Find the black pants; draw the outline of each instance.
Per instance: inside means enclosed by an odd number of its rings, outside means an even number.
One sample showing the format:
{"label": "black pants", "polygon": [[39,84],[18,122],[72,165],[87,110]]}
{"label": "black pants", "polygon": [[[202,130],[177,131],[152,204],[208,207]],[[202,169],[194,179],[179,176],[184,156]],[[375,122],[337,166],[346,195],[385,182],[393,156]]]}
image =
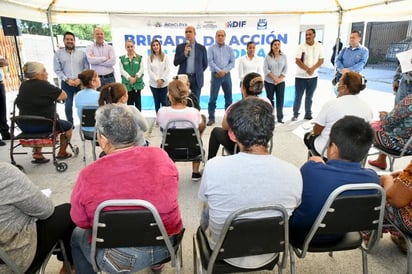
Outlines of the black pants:
{"label": "black pants", "polygon": [[[66,253],[70,262],[73,263],[73,260],[71,254],[70,240],[73,229],[74,230],[75,226],[70,217],[70,203],[66,203],[55,207],[53,215],[44,220],[39,220],[36,222],[37,230],[37,246],[35,256],[31,265],[26,273],[27,274],[34,274],[39,269],[58,240],[63,240]],[[63,255],[58,253],[57,256],[59,260],[63,260]]]}
{"label": "black pants", "polygon": [[229,139],[228,131],[220,127],[216,127],[212,130],[209,141],[208,155],[208,159],[215,157],[219,149],[220,145],[222,145],[228,150],[232,152],[234,151],[234,149],[235,143]]}
{"label": "black pants", "polygon": [[0,84],[0,132],[7,132],[9,131],[9,127],[7,123],[7,112],[6,108],[7,108],[6,102],[6,98],[5,87],[3,81],[1,81]]}
{"label": "black pants", "polygon": [[130,90],[132,91],[128,91],[128,99],[127,104],[130,105],[134,105],[140,112],[141,110],[141,90]]}

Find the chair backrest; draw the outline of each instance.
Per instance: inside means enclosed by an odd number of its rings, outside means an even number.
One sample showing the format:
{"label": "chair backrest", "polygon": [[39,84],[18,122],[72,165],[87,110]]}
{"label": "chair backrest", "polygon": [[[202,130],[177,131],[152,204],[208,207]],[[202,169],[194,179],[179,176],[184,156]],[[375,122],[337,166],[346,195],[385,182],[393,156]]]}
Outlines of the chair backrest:
{"label": "chair backrest", "polygon": [[[200,135],[198,128],[192,121],[186,120],[178,119],[180,120],[172,120],[168,122],[166,126],[163,130],[162,142],[161,146],[168,154],[171,159],[175,161],[192,161],[196,160],[204,162],[205,158],[202,141]],[[173,126],[176,124],[183,124],[191,125],[191,127],[183,128],[177,128]]]}
{"label": "chair backrest", "polygon": [[90,131],[88,130],[82,130],[85,128],[94,128],[96,123],[95,118],[95,113],[98,107],[94,106],[86,106],[82,108],[81,113],[81,122],[80,120],[81,126],[81,137],[83,141],[83,139],[90,140],[94,140],[96,139],[95,134],[95,130]]}
{"label": "chair backrest", "polygon": [[[317,217],[311,229],[306,237],[302,250],[305,253],[312,239],[315,235],[352,232],[358,231],[371,230],[376,231],[376,235],[380,235],[382,230],[382,226],[385,207],[386,196],[384,190],[380,185],[372,183],[366,183],[364,184],[349,184],[341,186],[334,190],[329,196]],[[367,247],[371,249],[376,242],[371,242]],[[362,194],[366,191],[371,194]]]}
{"label": "chair backrest", "polygon": [[22,131],[26,133],[30,133],[30,130],[26,130],[24,129],[30,127],[28,128],[35,129],[36,133],[40,132],[49,133],[53,132],[54,121],[51,119],[40,116],[30,115],[18,115],[20,116],[15,116],[10,118]]}
{"label": "chair backrest", "polygon": [[[288,215],[285,208],[279,205],[267,206],[242,209],[231,214],[226,220],[219,239],[214,248],[209,262],[208,269],[212,269],[216,260],[272,253],[277,253],[284,252],[283,261],[283,266],[286,262],[289,243],[289,238]],[[257,218],[242,217],[242,215],[250,213],[261,213],[264,212],[272,212],[276,216]]]}
{"label": "chair backrest", "polygon": [[[113,248],[128,247],[151,246],[166,246],[169,251],[171,257],[172,265],[176,262],[176,256],[174,246],[169,237],[158,212],[152,204],[143,200],[134,199],[132,200],[110,200],[102,202],[97,208],[94,217],[91,247],[91,257],[93,268],[97,271],[99,270],[95,261],[96,248]],[[183,236],[183,229],[180,235]],[[178,237],[179,242],[182,237]],[[179,244],[178,241],[175,245]]]}

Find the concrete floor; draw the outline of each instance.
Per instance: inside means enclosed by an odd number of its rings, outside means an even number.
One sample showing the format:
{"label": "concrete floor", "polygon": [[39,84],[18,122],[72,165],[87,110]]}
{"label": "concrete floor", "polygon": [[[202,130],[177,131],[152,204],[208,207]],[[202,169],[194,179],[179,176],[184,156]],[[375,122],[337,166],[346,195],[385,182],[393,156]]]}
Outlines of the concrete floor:
{"label": "concrete floor", "polygon": [[[68,168],[66,172],[62,173],[57,172],[52,164],[34,165],[30,163],[31,157],[27,156],[16,156],[17,163],[23,166],[28,177],[41,189],[48,188],[52,190],[51,198],[56,205],[70,200],[70,194],[79,172],[83,167],[81,142],[77,128],[74,133],[72,143],[80,148],[80,155],[67,160]],[[183,242],[183,273],[193,273],[192,252],[192,237],[199,224],[201,203],[197,198],[197,193],[200,182],[192,182],[190,178],[191,174],[191,163],[176,163],[180,173],[179,202],[184,224],[186,230]],[[299,167],[306,161],[306,150],[301,138],[302,134],[312,127],[310,122],[304,121],[290,122],[292,115],[292,108],[284,108],[286,124],[277,124],[274,136],[274,145],[272,154]],[[326,254],[310,254],[304,259],[297,259],[297,273],[362,273],[360,249],[355,251],[339,252],[334,254],[333,259]],[[375,251],[369,255],[369,273],[406,273],[406,258],[391,241],[389,235],[384,235]],[[377,119],[379,110],[391,110],[393,106],[393,95],[389,92],[367,89],[360,94],[373,107]],[[315,94],[313,109],[315,116],[324,102],[333,97],[329,80],[320,80]],[[143,111],[151,126],[146,136],[152,146],[159,146],[161,141],[161,133],[154,123],[154,111]],[[48,266],[46,273],[58,273],[61,264],[53,257]],[[0,147],[0,161],[9,162],[9,146]],[[407,157],[395,162],[395,169],[403,169],[412,158]],[[210,132],[212,128],[208,127],[202,137],[206,150]],[[216,125],[220,125],[223,113],[221,109],[217,114],[217,121]],[[89,164],[91,160],[91,153],[90,144],[86,145]],[[170,266],[166,265],[163,273],[174,273]],[[58,112],[64,117],[63,105],[59,105]],[[9,92],[7,101],[12,102],[14,94]],[[150,273],[150,271],[142,271],[139,273]],[[206,115],[208,110],[202,110]],[[288,267],[286,273],[290,272]],[[389,86],[387,81],[385,86]]]}

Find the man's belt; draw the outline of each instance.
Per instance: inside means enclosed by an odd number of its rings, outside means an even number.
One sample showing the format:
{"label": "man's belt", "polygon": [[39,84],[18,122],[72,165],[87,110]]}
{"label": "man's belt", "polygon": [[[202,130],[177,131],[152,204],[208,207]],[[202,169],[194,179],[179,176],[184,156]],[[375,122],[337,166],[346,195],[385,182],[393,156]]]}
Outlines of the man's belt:
{"label": "man's belt", "polygon": [[99,75],[99,78],[109,78],[114,77],[114,74],[112,73],[108,73],[110,74],[103,75]]}

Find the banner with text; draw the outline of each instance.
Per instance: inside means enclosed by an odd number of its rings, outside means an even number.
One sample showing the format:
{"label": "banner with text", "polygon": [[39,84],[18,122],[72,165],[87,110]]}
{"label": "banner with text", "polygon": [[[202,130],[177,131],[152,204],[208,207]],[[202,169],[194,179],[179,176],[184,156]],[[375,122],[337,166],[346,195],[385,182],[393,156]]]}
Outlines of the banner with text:
{"label": "banner with text", "polygon": [[[169,79],[177,74],[177,68],[173,64],[175,49],[178,44],[187,42],[183,30],[188,26],[194,26],[196,30],[196,41],[202,44],[207,48],[215,43],[215,34],[217,30],[222,29],[226,31],[226,44],[233,48],[236,61],[236,66],[231,72],[234,99],[240,95],[238,71],[238,64],[240,57],[246,55],[246,44],[250,41],[256,42],[256,56],[263,60],[270,49],[270,43],[275,39],[280,39],[282,50],[288,58],[288,71],[286,79],[286,86],[294,85],[295,60],[294,56],[298,44],[299,34],[299,15],[291,15],[242,16],[188,17],[150,17],[127,15],[111,15],[112,37],[117,56],[125,55],[126,51],[124,47],[125,41],[132,39],[136,45],[136,52],[142,55],[145,68],[147,67],[147,59],[150,54],[150,44],[152,40],[157,39],[161,42],[163,50],[167,55],[171,64]],[[201,93],[201,102],[207,103],[210,86],[210,69],[205,70],[205,83]],[[151,95],[149,84],[148,74],[145,72],[144,81],[146,85],[141,95]],[[121,76],[118,71],[119,61],[116,68],[118,82]]]}

